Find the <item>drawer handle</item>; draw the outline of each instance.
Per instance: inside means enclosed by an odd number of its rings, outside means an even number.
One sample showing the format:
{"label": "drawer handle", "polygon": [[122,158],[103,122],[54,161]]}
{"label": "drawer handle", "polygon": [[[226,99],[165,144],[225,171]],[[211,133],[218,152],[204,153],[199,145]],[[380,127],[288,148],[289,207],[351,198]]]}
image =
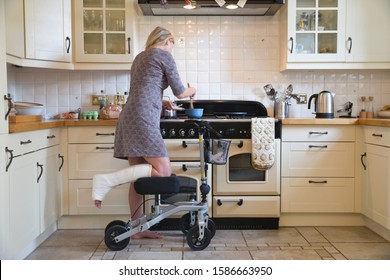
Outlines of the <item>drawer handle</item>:
{"label": "drawer handle", "polygon": [[182,170],[185,172],[189,170],[187,169],[195,168],[197,169],[201,166],[199,165],[195,165],[197,164],[192,165],[184,164],[182,166]]}
{"label": "drawer handle", "polygon": [[6,166],[6,172],[8,172],[8,170],[12,162],[14,157],[13,152],[14,151],[7,148],[9,147],[5,147],[5,151],[10,154],[10,158],[8,159],[10,159],[7,165]]}
{"label": "drawer handle", "polygon": [[314,135],[312,134],[317,135],[326,135],[329,133],[327,131],[323,132],[310,131],[309,134],[310,135]]}
{"label": "drawer handle", "polygon": [[383,135],[381,134],[377,134],[373,133],[372,136],[375,137],[383,137]]}
{"label": "drawer handle", "polygon": [[116,134],[114,133],[96,133],[96,136],[113,136]]}
{"label": "drawer handle", "polygon": [[30,144],[33,142],[30,140],[26,140],[28,141],[20,141],[20,145],[23,145]]}
{"label": "drawer handle", "polygon": [[362,166],[363,165],[364,170],[366,170],[366,166],[363,160],[363,158],[367,156],[366,152],[362,154],[361,155],[361,160],[360,158],[361,162]]}
{"label": "drawer handle", "polygon": [[98,150],[110,150],[115,148],[113,147],[99,147],[99,146],[95,148]]}
{"label": "drawer handle", "polygon": [[47,139],[52,139],[57,137],[54,135],[50,135],[52,136],[47,136]]}
{"label": "drawer handle", "polygon": [[309,145],[309,148],[326,148],[329,146],[325,145]]}
{"label": "drawer handle", "polygon": [[309,183],[312,184],[312,183],[315,184],[326,184],[327,182],[327,180],[319,181],[309,180]]}
{"label": "drawer handle", "polygon": [[218,199],[217,202],[218,206],[220,206],[224,203],[221,202],[236,202],[238,206],[242,206],[243,204],[243,199],[239,199],[238,201],[233,199],[231,200],[227,199],[223,201],[220,199]]}
{"label": "drawer handle", "polygon": [[196,141],[182,141],[182,146],[183,148],[187,148],[188,147],[188,143],[189,144],[195,145],[194,144],[198,145],[200,143]]}

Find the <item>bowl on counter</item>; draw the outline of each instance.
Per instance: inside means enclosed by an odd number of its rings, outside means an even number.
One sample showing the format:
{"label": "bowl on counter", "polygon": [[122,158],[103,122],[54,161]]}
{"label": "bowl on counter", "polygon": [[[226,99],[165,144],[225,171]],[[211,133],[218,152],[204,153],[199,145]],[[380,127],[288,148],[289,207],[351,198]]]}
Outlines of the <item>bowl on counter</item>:
{"label": "bowl on counter", "polygon": [[377,114],[378,117],[383,118],[390,118],[390,111],[378,111]]}
{"label": "bowl on counter", "polygon": [[16,115],[42,115],[43,113],[44,106],[42,104],[29,102],[14,102],[14,107],[16,111]]}

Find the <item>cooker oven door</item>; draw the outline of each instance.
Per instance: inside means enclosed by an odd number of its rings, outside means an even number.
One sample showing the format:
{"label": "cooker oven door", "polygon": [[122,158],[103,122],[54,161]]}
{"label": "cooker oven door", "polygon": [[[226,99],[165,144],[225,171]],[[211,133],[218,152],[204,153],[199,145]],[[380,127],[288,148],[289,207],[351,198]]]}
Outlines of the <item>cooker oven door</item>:
{"label": "cooker oven door", "polygon": [[[226,165],[214,165],[213,170],[213,195],[280,195],[280,139],[275,139],[275,163],[269,170],[257,170],[252,167],[251,162],[251,139],[245,139],[243,140],[232,140],[229,152],[228,161]],[[238,144],[242,141],[243,145]]]}

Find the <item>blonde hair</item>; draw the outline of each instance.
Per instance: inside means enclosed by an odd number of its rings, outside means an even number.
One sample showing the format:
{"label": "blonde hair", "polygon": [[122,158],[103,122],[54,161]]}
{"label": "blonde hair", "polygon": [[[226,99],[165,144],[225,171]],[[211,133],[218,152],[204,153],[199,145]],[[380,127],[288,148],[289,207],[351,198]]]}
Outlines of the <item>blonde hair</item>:
{"label": "blonde hair", "polygon": [[145,47],[145,50],[149,50],[149,49],[165,45],[168,41],[169,39],[173,39],[173,37],[172,33],[168,30],[162,27],[158,26],[150,33],[147,39]]}

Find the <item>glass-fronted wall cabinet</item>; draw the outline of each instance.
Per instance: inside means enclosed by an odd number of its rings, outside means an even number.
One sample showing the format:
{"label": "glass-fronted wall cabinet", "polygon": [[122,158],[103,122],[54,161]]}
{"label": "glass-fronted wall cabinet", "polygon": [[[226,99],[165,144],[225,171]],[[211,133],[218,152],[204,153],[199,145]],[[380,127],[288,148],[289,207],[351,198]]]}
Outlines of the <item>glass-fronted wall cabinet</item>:
{"label": "glass-fronted wall cabinet", "polygon": [[75,6],[75,27],[77,39],[76,44],[76,62],[113,62],[128,63],[132,62],[133,53],[132,42],[132,30],[131,7],[131,1],[127,0],[79,0],[74,2]]}
{"label": "glass-fronted wall cabinet", "polygon": [[345,33],[344,29],[345,15],[345,0],[288,0],[288,53],[289,61],[298,62],[304,62],[339,61],[343,60],[345,51],[344,42]]}

